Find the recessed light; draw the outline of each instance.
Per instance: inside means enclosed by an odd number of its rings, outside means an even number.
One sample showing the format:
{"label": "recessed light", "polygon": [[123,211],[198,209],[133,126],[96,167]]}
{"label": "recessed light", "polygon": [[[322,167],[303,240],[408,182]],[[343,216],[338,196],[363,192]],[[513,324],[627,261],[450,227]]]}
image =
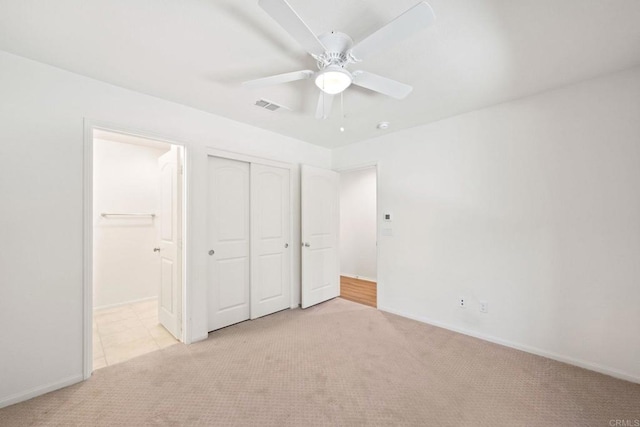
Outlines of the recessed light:
{"label": "recessed light", "polygon": [[340,132],[344,132],[345,130],[345,128],[343,127],[341,127],[339,128]]}
{"label": "recessed light", "polygon": [[387,130],[389,128],[390,124],[389,122],[380,122],[377,126],[378,129],[381,130]]}

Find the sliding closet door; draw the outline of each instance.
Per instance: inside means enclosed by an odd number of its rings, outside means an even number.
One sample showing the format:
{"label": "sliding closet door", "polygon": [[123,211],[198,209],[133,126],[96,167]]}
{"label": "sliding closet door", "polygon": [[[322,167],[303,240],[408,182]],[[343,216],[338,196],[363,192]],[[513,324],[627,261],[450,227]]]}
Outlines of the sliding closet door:
{"label": "sliding closet door", "polygon": [[250,163],[209,156],[208,173],[208,241],[210,246],[208,250],[208,283],[209,331],[250,319]]}
{"label": "sliding closet door", "polygon": [[252,233],[251,268],[251,315],[252,319],[276,312],[290,307],[290,269],[291,261],[290,232],[291,220],[290,197],[290,171],[286,169],[258,164],[251,164],[251,223]]}

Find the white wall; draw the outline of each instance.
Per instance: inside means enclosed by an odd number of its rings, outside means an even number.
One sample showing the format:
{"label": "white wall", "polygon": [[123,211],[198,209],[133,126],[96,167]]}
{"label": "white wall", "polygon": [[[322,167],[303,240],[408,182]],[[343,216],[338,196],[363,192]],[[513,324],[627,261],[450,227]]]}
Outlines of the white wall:
{"label": "white wall", "polygon": [[94,308],[107,307],[157,297],[160,280],[159,256],[152,249],[158,245],[159,221],[157,217],[103,217],[100,213],[151,213],[158,214],[160,202],[159,186],[160,178],[158,158],[171,147],[167,144],[165,149],[139,145],[95,139],[93,147],[93,244],[93,300]]}
{"label": "white wall", "polygon": [[[605,77],[381,137],[334,151],[334,168],[379,161],[379,211],[393,211],[392,235],[379,239],[378,298],[380,308],[576,363],[640,382],[640,188],[640,68]],[[455,300],[462,295],[470,302],[466,309],[457,308]],[[489,302],[489,313],[479,313],[479,300]]]}
{"label": "white wall", "polygon": [[376,171],[375,166],[351,171],[340,172],[340,267],[343,275],[376,281],[376,246],[377,230],[376,221],[377,217],[376,210]]}
{"label": "white wall", "polygon": [[[188,205],[187,266],[190,274],[187,278],[188,298],[187,340],[206,339],[206,267],[206,184],[207,146],[282,161],[330,168],[331,157],[328,150],[177,104],[110,85],[0,51],[0,157],[4,160],[0,172],[0,228],[3,234],[3,244],[0,250],[0,364],[2,371],[0,381],[0,407],[82,379],[83,310],[83,120],[91,119],[148,132],[187,144],[186,178],[189,183]],[[300,248],[294,244],[293,266],[300,265]],[[300,271],[298,266],[293,277],[298,299]],[[299,205],[299,184],[292,197],[293,206]],[[294,216],[294,223],[300,223],[298,210]],[[291,241],[300,241],[299,230]],[[295,182],[300,182],[296,171]]]}

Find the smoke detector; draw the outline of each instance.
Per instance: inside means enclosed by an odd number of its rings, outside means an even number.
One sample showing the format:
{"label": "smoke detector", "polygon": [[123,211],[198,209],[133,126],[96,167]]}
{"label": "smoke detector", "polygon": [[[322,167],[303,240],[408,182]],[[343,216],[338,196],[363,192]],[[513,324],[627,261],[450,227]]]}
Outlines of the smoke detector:
{"label": "smoke detector", "polygon": [[381,122],[377,125],[377,129],[382,130],[387,130],[389,128],[390,124],[389,122],[383,122],[385,121]]}

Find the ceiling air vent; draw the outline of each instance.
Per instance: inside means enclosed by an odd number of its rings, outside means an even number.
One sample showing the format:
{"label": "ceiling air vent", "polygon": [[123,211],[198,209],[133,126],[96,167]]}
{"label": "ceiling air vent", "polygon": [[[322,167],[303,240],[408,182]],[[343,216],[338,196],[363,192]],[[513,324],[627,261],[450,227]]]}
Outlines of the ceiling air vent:
{"label": "ceiling air vent", "polygon": [[256,107],[257,106],[272,111],[276,111],[282,108],[287,110],[291,110],[287,107],[264,99],[261,99],[255,102]]}

